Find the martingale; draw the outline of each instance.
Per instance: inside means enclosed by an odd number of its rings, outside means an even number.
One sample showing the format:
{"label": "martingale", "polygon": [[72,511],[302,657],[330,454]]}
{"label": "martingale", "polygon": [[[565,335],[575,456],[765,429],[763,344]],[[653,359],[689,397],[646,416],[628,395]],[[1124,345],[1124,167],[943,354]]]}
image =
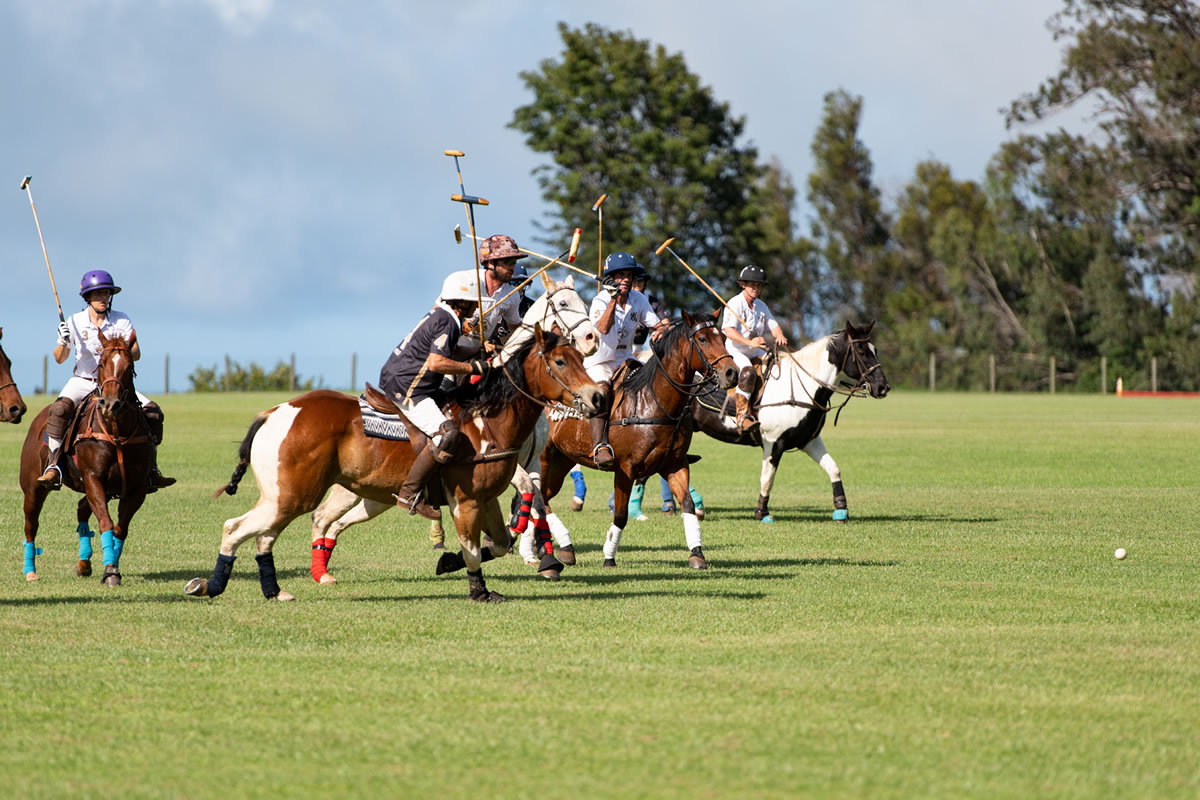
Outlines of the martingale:
{"label": "martingale", "polygon": [[560,403],[556,403],[549,407],[547,414],[550,421],[557,422],[569,418],[573,418],[582,420],[586,419],[579,411],[569,406]]}
{"label": "martingale", "polygon": [[358,401],[364,427],[364,431],[368,437],[396,441],[409,441],[410,437],[404,423],[398,415],[386,414],[378,411],[369,405],[364,396],[360,394]]}

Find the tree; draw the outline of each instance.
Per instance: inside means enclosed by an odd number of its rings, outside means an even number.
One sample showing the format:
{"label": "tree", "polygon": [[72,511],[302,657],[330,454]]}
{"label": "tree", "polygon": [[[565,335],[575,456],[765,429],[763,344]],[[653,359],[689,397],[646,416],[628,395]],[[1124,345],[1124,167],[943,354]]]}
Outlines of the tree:
{"label": "tree", "polygon": [[[271,372],[267,373],[261,366],[252,361],[246,369],[236,362],[229,362],[228,374],[218,374],[216,365],[211,368],[199,367],[187,376],[194,392],[214,392],[225,391],[228,385],[228,391],[274,391],[289,390],[291,386],[291,366],[280,360]],[[308,391],[314,388],[314,379],[302,380],[298,372],[295,376],[295,386],[297,390]]]}
{"label": "tree", "polygon": [[596,198],[605,192],[612,198],[604,205],[605,251],[627,250],[649,268],[655,292],[662,294],[669,308],[712,308],[715,300],[670,257],[654,263],[653,250],[668,237],[678,238],[673,248],[714,286],[726,292],[736,287],[736,276],[745,263],[778,263],[789,258],[791,238],[780,234],[779,183],[765,180],[754,146],[740,143],[745,119],[737,116],[689,71],[682,55],[592,23],[579,30],[558,24],[564,47],[559,59],[544,59],[537,70],[520,73],[535,99],[516,110],[509,126],[522,132],[533,151],[550,155],[551,162],[534,170],[545,201],[554,209],[541,228],[555,244],[589,212]]}

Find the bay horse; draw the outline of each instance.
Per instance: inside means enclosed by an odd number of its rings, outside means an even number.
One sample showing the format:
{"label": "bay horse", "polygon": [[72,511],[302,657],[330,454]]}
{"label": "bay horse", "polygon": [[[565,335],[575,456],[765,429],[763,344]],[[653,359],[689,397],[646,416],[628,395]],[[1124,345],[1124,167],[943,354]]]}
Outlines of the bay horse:
{"label": "bay horse", "polygon": [[[104,571],[100,581],[111,588],[122,584],[119,563],[132,518],[145,501],[154,460],[154,444],[134,388],[135,368],[130,344],[125,338],[100,335],[101,350],[97,373],[97,389],[79,408],[60,455],[63,485],[86,495],[77,505],[79,557],[75,573],[81,577],[91,576],[92,533],[86,524],[90,514],[94,514],[101,532]],[[21,456],[20,483],[24,496],[26,557],[25,576],[28,581],[37,580],[35,558],[38,552],[35,544],[41,509],[50,490],[37,481],[45,468],[48,451],[44,435],[49,406],[34,418],[26,437]],[[108,499],[118,498],[118,520],[114,523],[108,511]],[[74,459],[69,445],[73,439]]]}
{"label": "bay horse", "polygon": [[860,328],[848,322],[843,330],[820,338],[793,352],[780,354],[771,364],[756,411],[759,425],[751,431],[740,432],[732,416],[722,412],[733,402],[711,384],[693,400],[693,415],[700,430],[721,441],[760,447],[763,453],[759,495],[754,517],[765,523],[775,522],[769,511],[769,498],[783,453],[791,449],[801,449],[827,473],[832,485],[834,508],[832,519],[843,523],[848,517],[847,501],[838,466],[827,450],[820,436],[835,394],[846,394],[846,402],[863,387],[872,398],[886,397],[890,388],[871,337],[875,322]]}
{"label": "bay horse", "polygon": [[[535,326],[566,336],[583,356],[591,355],[598,348],[599,334],[590,318],[587,307],[576,291],[572,275],[562,282],[555,282],[543,274],[543,284],[546,290],[523,315],[521,326],[511,334],[497,359],[500,364],[506,362],[533,338]],[[310,573],[315,582],[324,585],[336,584],[337,580],[327,569],[340,535],[349,527],[372,519],[396,506],[393,498],[380,502],[356,494],[346,487],[335,484],[325,499],[312,513],[312,553]],[[528,495],[535,501],[531,510],[534,527],[544,526],[538,521],[544,518],[540,493],[540,456],[547,434],[545,419],[539,415],[534,431],[522,447],[512,481],[519,495]],[[557,555],[563,564],[574,564],[573,547],[558,549]],[[558,571],[539,567],[539,573],[550,580],[558,577]],[[440,522],[434,520],[431,525],[440,527]],[[532,563],[541,564],[540,560],[533,558]]]}
{"label": "bay horse", "polygon": [[[294,518],[315,510],[329,488],[337,484],[366,499],[389,504],[414,460],[411,443],[366,437],[357,399],[334,391],[316,390],[262,413],[255,419],[239,449],[239,462],[229,483],[217,492],[234,493],[248,466],[253,466],[261,498],[250,511],[224,523],[220,550],[211,579],[195,578],[183,590],[190,596],[217,596],[225,590],[239,545],[251,537],[257,537],[257,561],[261,588],[266,599],[292,600],[294,596],[279,589],[272,552],[275,540]],[[505,597],[487,589],[480,566],[486,558],[480,547],[480,533],[486,531],[493,543],[486,556],[498,557],[507,553],[511,539],[497,499],[511,481],[520,444],[529,436],[545,403],[565,402],[588,416],[602,411],[608,400],[605,390],[586,375],[580,354],[563,339],[536,326],[531,341],[501,368],[492,369],[463,401],[459,428],[474,450],[471,458],[442,466],[439,476],[450,503],[468,573],[469,600],[500,603]]]}
{"label": "bay horse", "polygon": [[[615,456],[614,485],[614,517],[604,542],[604,567],[616,567],[615,553],[628,518],[628,497],[635,481],[657,473],[666,478],[679,506],[689,554],[688,566],[697,569],[708,568],[702,549],[700,526],[689,491],[690,473],[688,453],[694,426],[689,406],[694,395],[710,377],[726,388],[735,384],[738,372],[725,348],[725,337],[711,316],[693,317],[685,311],[654,344],[655,354],[644,364],[628,360],[613,376],[614,398],[609,417],[609,441]],[[542,455],[542,492],[548,516],[552,514],[550,504],[575,462],[595,469],[591,429],[585,420],[562,409],[547,410],[550,423],[549,441]]]}
{"label": "bay horse", "polygon": [[[0,422],[18,424],[27,410],[11,373],[11,361],[0,346]],[[2,339],[3,330],[0,326],[0,339]]]}

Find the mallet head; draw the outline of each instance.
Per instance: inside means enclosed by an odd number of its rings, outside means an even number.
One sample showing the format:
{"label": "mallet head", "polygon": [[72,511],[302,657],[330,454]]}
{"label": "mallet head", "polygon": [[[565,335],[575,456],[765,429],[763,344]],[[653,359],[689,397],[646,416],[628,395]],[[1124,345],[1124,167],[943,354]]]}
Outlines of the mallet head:
{"label": "mallet head", "polygon": [[21,190],[25,190],[29,184],[32,178],[31,176],[25,176],[20,185]]}
{"label": "mallet head", "polygon": [[451,157],[458,157],[465,156],[465,152],[458,150],[448,149],[444,151],[444,155]]}
{"label": "mallet head", "polygon": [[576,257],[581,237],[581,229],[577,227],[574,230],[571,243],[569,250],[568,262],[573,263]]}
{"label": "mallet head", "polygon": [[453,231],[456,244],[462,244],[462,237],[461,226],[458,224],[456,224]]}
{"label": "mallet head", "polygon": [[603,193],[593,205],[592,210],[593,212],[597,212],[608,197],[608,193]]}
{"label": "mallet head", "polygon": [[668,249],[670,244],[675,240],[675,237],[671,237],[662,243],[655,251],[655,255],[661,255],[663,251]]}
{"label": "mallet head", "polygon": [[451,201],[464,203],[472,205],[490,205],[487,199],[481,197],[462,194],[453,194],[451,197]]}

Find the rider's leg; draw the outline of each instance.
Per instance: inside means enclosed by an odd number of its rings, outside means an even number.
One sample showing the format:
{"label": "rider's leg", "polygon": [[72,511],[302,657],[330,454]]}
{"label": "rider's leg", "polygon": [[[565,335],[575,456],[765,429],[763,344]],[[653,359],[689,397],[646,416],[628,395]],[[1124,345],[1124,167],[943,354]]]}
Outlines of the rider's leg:
{"label": "rider's leg", "polygon": [[751,430],[759,424],[750,412],[750,398],[755,386],[756,375],[753,366],[746,366],[740,370],[735,396],[737,425],[740,431],[745,432]]}
{"label": "rider's leg", "polygon": [[162,443],[164,428],[164,415],[158,404],[146,398],[139,391],[138,396],[141,402],[154,447],[153,456],[153,461],[149,479],[151,492],[164,487],[170,486],[176,483],[176,479],[164,476],[158,468],[157,455],[158,446]]}
{"label": "rider's leg", "polygon": [[47,437],[49,450],[46,469],[43,474],[38,478],[38,482],[44,486],[57,489],[61,483],[61,473],[57,463],[63,439],[74,412],[75,404],[70,397],[60,396],[50,405],[45,429]]}
{"label": "rider's leg", "polygon": [[[593,417],[588,420],[592,438],[593,448],[591,455],[597,469],[606,469],[610,470],[614,468],[615,456],[608,441],[608,412],[601,416]],[[611,398],[612,390],[609,381],[612,374],[612,366],[597,364],[587,369],[589,376],[595,381],[603,385]]]}
{"label": "rider's leg", "polygon": [[[440,520],[440,511],[425,500],[423,490],[426,482],[439,463],[448,463],[453,457],[453,450],[459,439],[460,434],[454,422],[445,418],[435,401],[428,397],[400,405],[401,411],[429,439],[424,448],[418,452],[404,482],[396,496],[398,505],[408,510],[410,514],[418,514],[430,520]],[[415,433],[411,443],[416,449],[420,443]]]}

